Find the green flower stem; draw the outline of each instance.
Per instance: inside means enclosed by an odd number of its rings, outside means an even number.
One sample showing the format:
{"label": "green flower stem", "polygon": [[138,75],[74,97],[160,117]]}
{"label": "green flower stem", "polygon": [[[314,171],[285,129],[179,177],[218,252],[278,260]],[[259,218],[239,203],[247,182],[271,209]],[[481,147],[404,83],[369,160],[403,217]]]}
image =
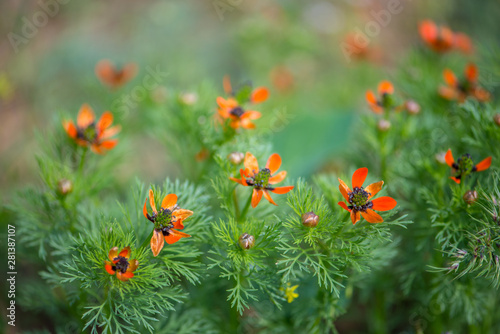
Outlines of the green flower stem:
{"label": "green flower stem", "polygon": [[240,215],[238,203],[238,199],[236,193],[236,186],[233,191],[233,198],[235,214],[235,218],[236,217],[238,221],[240,216]]}
{"label": "green flower stem", "polygon": [[153,237],[154,228],[150,233],[149,235],[142,244],[139,249],[140,250],[146,247],[147,247],[148,243],[150,242],[152,235]]}
{"label": "green flower stem", "polygon": [[251,193],[250,191],[250,195],[249,197],[241,214],[241,215],[238,220],[239,222],[243,222],[246,217],[248,210],[250,206],[253,194],[253,190]]}
{"label": "green flower stem", "polygon": [[78,169],[78,173],[81,174],[83,173],[83,169],[85,162],[85,160],[88,149],[89,148],[85,147],[82,154],[80,162]]}

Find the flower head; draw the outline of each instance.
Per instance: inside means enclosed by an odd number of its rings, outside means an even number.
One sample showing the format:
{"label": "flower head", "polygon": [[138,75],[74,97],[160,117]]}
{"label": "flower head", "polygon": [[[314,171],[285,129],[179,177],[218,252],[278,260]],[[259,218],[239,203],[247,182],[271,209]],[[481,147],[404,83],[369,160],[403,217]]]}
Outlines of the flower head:
{"label": "flower head", "polygon": [[439,26],[429,20],[422,21],[419,26],[419,32],[421,37],[428,47],[434,51],[440,53],[444,53],[452,50],[457,49],[465,53],[470,53],[474,50],[470,39],[466,34],[458,32],[454,32],[446,26]]}
{"label": "flower head", "polygon": [[102,60],[97,63],[95,69],[95,73],[98,78],[102,83],[111,87],[112,88],[117,88],[125,84],[129,81],[136,75],[137,71],[137,66],[133,63],[129,63],[125,65],[120,69],[116,68],[111,61],[107,60]]}
{"label": "flower head", "polygon": [[[194,213],[189,210],[179,208],[177,205],[177,195],[173,194],[166,195],[163,200],[159,212],[156,208],[153,191],[150,188],[149,193],[149,197],[144,204],[143,211],[144,216],[154,224],[154,229],[150,244],[151,245],[151,249],[155,257],[159,254],[163,247],[165,242],[172,244],[185,237],[189,237],[191,236],[178,230],[184,228],[183,221]],[[147,206],[148,199],[152,210],[151,216],[148,212]]]}
{"label": "flower head", "polygon": [[360,215],[370,223],[378,223],[383,222],[383,218],[373,210],[382,211],[387,211],[393,209],[397,203],[393,198],[386,196],[380,197],[372,200],[372,197],[376,195],[381,189],[383,185],[384,181],[375,182],[363,189],[363,185],[368,173],[368,168],[359,168],[354,173],[352,177],[352,191],[339,177],[339,189],[348,204],[344,202],[337,202],[341,207],[350,212],[351,219],[353,224],[360,220]]}
{"label": "flower head", "polygon": [[394,102],[391,95],[392,95],[394,91],[394,87],[390,81],[381,81],[378,86],[378,98],[372,90],[368,90],[365,96],[370,108],[374,113],[381,114],[386,109],[394,107]]}
{"label": "flower head", "polygon": [[446,99],[451,100],[458,100],[461,104],[469,96],[471,96],[482,102],[488,101],[490,97],[490,93],[477,85],[479,73],[477,66],[475,64],[469,63],[465,69],[465,78],[462,80],[458,80],[454,73],[448,69],[444,69],[443,76],[447,86],[441,86],[439,89],[439,94]]}
{"label": "flower head", "polygon": [[269,93],[267,88],[263,87],[259,87],[253,90],[248,85],[244,86],[239,90],[233,90],[228,76],[225,76],[223,82],[224,90],[230,97],[226,99],[222,97],[217,97],[218,111],[219,116],[224,120],[229,119],[230,123],[229,123],[232,128],[237,129],[241,127],[247,129],[255,129],[255,124],[251,122],[261,117],[261,113],[257,111],[243,109],[243,103],[248,102],[252,104],[255,104],[263,102],[268,99]]}
{"label": "flower head", "polygon": [[450,177],[452,179],[457,183],[460,184],[461,180],[468,175],[474,172],[478,172],[483,171],[487,169],[491,166],[491,156],[486,158],[477,164],[474,163],[469,154],[465,154],[455,161],[452,154],[451,149],[449,149],[445,156],[445,160],[448,166],[452,168],[452,173],[455,175]]}
{"label": "flower head", "polygon": [[289,304],[290,303],[296,298],[299,297],[299,294],[294,291],[298,288],[298,285],[292,286],[291,287],[289,282],[285,290],[285,295]]}
{"label": "flower head", "polygon": [[230,179],[244,186],[249,186],[254,187],[251,204],[254,209],[259,203],[263,195],[272,204],[277,205],[270,196],[269,191],[278,194],[285,194],[292,190],[294,186],[273,187],[274,185],[284,180],[286,176],[287,172],[283,171],[276,173],[281,165],[281,157],[275,153],[270,156],[266,164],[265,168],[259,169],[257,160],[251,153],[247,152],[245,156],[244,163],[245,169],[240,169],[240,179],[230,177]]}
{"label": "flower head", "polygon": [[134,259],[133,260],[129,260],[131,249],[127,246],[118,253],[118,247],[112,248],[109,252],[108,257],[110,261],[105,261],[105,270],[111,275],[116,275],[119,280],[123,281],[127,281],[134,276],[133,272],[136,270],[139,264],[138,260]]}
{"label": "flower head", "polygon": [[90,147],[96,153],[102,154],[105,150],[109,150],[115,147],[118,142],[118,139],[110,139],[121,130],[121,126],[111,126],[113,122],[113,115],[108,111],[102,114],[101,118],[96,122],[94,113],[90,106],[85,104],[80,108],[76,125],[71,121],[63,121],[63,126],[68,135],[79,145],[85,147]]}

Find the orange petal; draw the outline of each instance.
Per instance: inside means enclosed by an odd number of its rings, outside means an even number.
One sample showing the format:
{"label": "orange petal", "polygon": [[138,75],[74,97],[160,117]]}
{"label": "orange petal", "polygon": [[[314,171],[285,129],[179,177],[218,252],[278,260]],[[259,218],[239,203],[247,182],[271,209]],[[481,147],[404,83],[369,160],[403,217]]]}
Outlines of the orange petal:
{"label": "orange petal", "polygon": [[225,75],[223,78],[223,88],[226,94],[231,95],[232,93],[232,88],[230,78],[228,75]]}
{"label": "orange petal", "polygon": [[109,262],[106,261],[105,264],[105,269],[108,273],[108,274],[113,275],[117,272],[112,269],[113,265]]}
{"label": "orange petal", "polygon": [[352,185],[353,189],[357,187],[359,188],[362,187],[363,184],[367,176],[368,172],[368,168],[364,167],[362,168],[360,168],[355,171],[352,177]]}
{"label": "orange petal", "polygon": [[443,76],[445,81],[448,85],[452,87],[456,87],[458,85],[458,81],[455,75],[451,70],[447,69],[446,68],[443,72]]}
{"label": "orange petal", "polygon": [[180,239],[186,237],[191,237],[190,235],[173,229],[170,229],[169,233],[170,234],[164,237],[165,240],[168,244],[172,244],[176,242]]}
{"label": "orange petal", "polygon": [[144,218],[148,218],[147,203],[148,199],[147,198],[144,204],[143,211],[143,215],[146,217]]}
{"label": "orange petal", "polygon": [[342,207],[344,209],[350,212],[351,212],[351,208],[350,210],[345,202],[338,202],[338,205]]}
{"label": "orange petal", "polygon": [[155,257],[159,254],[162,249],[164,245],[164,239],[162,233],[158,231],[155,229],[153,233],[153,235],[150,242],[151,249],[153,253],[154,257]]}
{"label": "orange petal", "polygon": [[261,113],[257,111],[245,111],[245,113],[239,118],[244,119],[246,119],[255,120],[260,118],[261,117]]}
{"label": "orange petal", "polygon": [[267,190],[263,190],[263,194],[266,199],[272,204],[277,206],[277,205],[269,194]]}
{"label": "orange petal", "polygon": [[378,223],[383,222],[383,218],[381,216],[371,209],[367,209],[366,212],[361,212],[361,215],[370,223]]}
{"label": "orange petal", "polygon": [[462,183],[461,182],[461,180],[457,178],[452,176],[452,177],[449,178],[451,179],[457,183],[458,184]]}
{"label": "orange petal", "polygon": [[108,257],[112,262],[118,255],[118,247],[114,247],[109,251],[108,256]]}
{"label": "orange petal", "polygon": [[122,249],[118,255],[120,256],[128,259],[130,257],[130,253],[131,251],[129,246],[127,246]]}
{"label": "orange petal", "polygon": [[248,119],[241,119],[239,122],[239,126],[240,124],[242,128],[249,129],[255,129],[256,127],[256,125],[250,121],[250,119],[246,118]]}
{"label": "orange petal", "polygon": [[156,214],[157,212],[154,199],[154,195],[152,189],[150,189],[149,192],[149,199],[150,205],[154,213]]}
{"label": "orange petal", "polygon": [[132,272],[136,270],[139,264],[139,261],[136,259],[134,259],[129,261],[129,266],[126,271],[128,272]]}
{"label": "orange petal", "polygon": [[466,67],[465,71],[465,75],[468,81],[474,83],[477,81],[478,77],[478,69],[476,65],[472,63],[469,63]]}
{"label": "orange petal", "polygon": [[90,145],[91,151],[97,154],[103,154],[104,152],[102,147],[98,144],[97,144],[94,143]]}
{"label": "orange petal", "polygon": [[366,101],[370,104],[375,105],[377,105],[378,102],[376,97],[372,90],[367,90],[365,94]]}
{"label": "orange petal", "polygon": [[95,116],[93,111],[89,105],[87,104],[83,104],[79,111],[79,113],[77,117],[77,126],[82,129],[86,128],[95,121]]}
{"label": "orange petal", "polygon": [[339,185],[339,189],[344,198],[348,201],[349,199],[348,195],[351,191],[347,185],[339,178],[338,177]]}
{"label": "orange petal", "polygon": [[381,82],[380,82],[378,86],[378,91],[379,95],[388,94],[393,94],[394,90],[394,88],[391,82],[386,80]]}
{"label": "orange petal", "polygon": [[107,84],[110,84],[112,79],[114,75],[114,67],[112,63],[108,60],[100,60],[96,65],[95,69],[95,73],[98,78],[98,79]]}
{"label": "orange petal", "polygon": [[381,211],[385,211],[392,210],[397,204],[397,202],[392,198],[387,196],[383,196],[372,200],[373,205],[372,208],[374,210]]}
{"label": "orange petal", "polygon": [[280,167],[282,162],[281,159],[280,155],[276,153],[273,153],[269,158],[266,164],[266,169],[267,167],[270,171],[272,176]]}
{"label": "orange petal", "polygon": [[428,43],[432,43],[437,37],[438,33],[438,29],[436,25],[436,24],[429,20],[424,20],[426,21],[421,22],[419,26],[419,32],[421,37],[424,41]]}
{"label": "orange petal", "polygon": [[277,187],[271,190],[270,191],[277,194],[285,194],[294,189],[294,186],[285,186],[281,187]]}
{"label": "orange petal", "polygon": [[476,88],[473,93],[474,97],[479,101],[481,102],[485,102],[489,100],[490,98],[490,94],[489,92],[485,90],[480,88]]}
{"label": "orange petal", "polygon": [[384,181],[380,181],[371,184],[365,188],[365,191],[369,193],[370,194],[368,198],[369,199],[376,195],[381,189],[384,183]]}
{"label": "orange petal", "polygon": [[178,198],[176,194],[169,194],[164,197],[164,198],[161,205],[161,208],[168,209],[172,211],[173,207],[176,205]]}
{"label": "orange petal", "polygon": [[102,115],[97,123],[96,127],[99,134],[102,134],[113,122],[113,115],[111,112],[107,111],[106,112],[102,114]]}
{"label": "orange petal", "polygon": [[258,172],[259,170],[258,162],[256,158],[251,153],[247,152],[246,153],[244,161],[244,165],[246,169],[247,176],[252,176]]}
{"label": "orange petal", "polygon": [[252,92],[251,101],[253,103],[259,103],[263,102],[268,99],[269,94],[269,90],[265,87],[258,87]]}
{"label": "orange petal", "polygon": [[445,155],[445,161],[449,167],[452,167],[455,161],[454,160],[451,149],[448,149],[447,153]]}
{"label": "orange petal", "polygon": [[452,88],[448,87],[441,86],[440,88],[439,86],[438,92],[440,96],[448,100],[454,100],[458,98],[456,90]]}
{"label": "orange petal", "polygon": [[182,219],[182,220],[186,219],[192,215],[193,213],[193,211],[184,209],[178,209],[174,211],[173,211],[172,215],[177,219]]}
{"label": "orange petal", "polygon": [[360,220],[360,215],[359,211],[351,210],[350,216],[351,218],[351,222],[352,220],[353,225]]}
{"label": "orange petal", "polygon": [[473,47],[472,43],[470,39],[466,34],[460,33],[456,33],[455,36],[455,47],[462,51],[464,53],[469,54],[473,52]]}
{"label": "orange petal", "polygon": [[276,184],[282,182],[286,177],[287,173],[286,171],[282,171],[269,178],[269,184]]}
{"label": "orange petal", "polygon": [[479,171],[483,171],[487,169],[491,166],[492,157],[490,156],[478,163],[475,167],[476,167],[476,171],[481,172]]}
{"label": "orange petal", "polygon": [[116,139],[110,139],[112,140],[107,140],[103,141],[99,144],[99,148],[101,149],[103,148],[109,150],[110,150],[116,146],[118,142],[118,140]]}
{"label": "orange petal", "polygon": [[65,130],[70,137],[74,139],[77,137],[77,130],[73,122],[71,121],[63,121],[63,126]]}
{"label": "orange petal", "polygon": [[254,208],[258,205],[262,197],[263,193],[263,191],[259,189],[255,189],[254,187],[253,191],[251,203],[251,206]]}
{"label": "orange petal", "polygon": [[107,139],[112,137],[121,131],[121,126],[119,125],[117,125],[106,129],[100,133],[99,138],[102,139]]}
{"label": "orange petal", "polygon": [[184,229],[183,220],[181,219],[175,219],[177,220],[173,221],[173,228],[178,229]]}
{"label": "orange petal", "polygon": [[135,276],[134,275],[132,272],[128,272],[122,273],[119,271],[117,273],[117,278],[122,281],[127,281],[131,278]]}

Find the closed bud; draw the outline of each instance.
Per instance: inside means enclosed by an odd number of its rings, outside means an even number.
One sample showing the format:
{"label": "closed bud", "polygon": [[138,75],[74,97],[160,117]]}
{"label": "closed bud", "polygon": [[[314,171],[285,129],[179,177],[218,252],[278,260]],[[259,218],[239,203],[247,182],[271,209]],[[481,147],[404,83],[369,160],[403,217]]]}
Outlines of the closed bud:
{"label": "closed bud", "polygon": [[242,248],[245,249],[249,249],[253,247],[255,243],[255,239],[253,235],[249,235],[248,233],[244,233],[240,236],[239,241],[239,243]]}
{"label": "closed bud", "polygon": [[303,225],[309,227],[313,227],[317,226],[319,220],[319,216],[315,214],[315,213],[311,211],[311,212],[304,213],[301,217]]}
{"label": "closed bud", "polygon": [[391,125],[390,121],[383,119],[381,119],[377,124],[378,129],[383,132],[388,131],[391,126]]}
{"label": "closed bud", "polygon": [[72,183],[70,180],[66,179],[62,179],[58,182],[58,186],[57,189],[59,193],[60,194],[64,196],[68,194],[72,191],[73,187]]}
{"label": "closed bud", "polygon": [[477,200],[478,196],[478,195],[477,191],[473,190],[468,190],[464,195],[463,197],[464,201],[468,204],[472,204]]}
{"label": "closed bud", "polygon": [[496,126],[500,126],[500,113],[496,113],[498,114],[495,114],[493,118],[495,123],[498,125]]}
{"label": "closed bud", "polygon": [[227,158],[232,164],[237,165],[244,161],[244,153],[240,152],[231,152],[227,157]]}
{"label": "closed bud", "polygon": [[410,114],[415,115],[419,113],[421,109],[419,104],[413,100],[409,100],[405,102],[405,108],[408,112]]}

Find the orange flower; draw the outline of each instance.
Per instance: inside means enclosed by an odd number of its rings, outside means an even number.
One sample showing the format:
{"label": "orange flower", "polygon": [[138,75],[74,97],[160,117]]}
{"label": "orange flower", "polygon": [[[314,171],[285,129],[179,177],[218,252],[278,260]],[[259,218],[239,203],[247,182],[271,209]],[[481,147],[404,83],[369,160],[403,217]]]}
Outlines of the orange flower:
{"label": "orange flower", "polygon": [[461,104],[469,96],[476,98],[479,102],[484,102],[490,100],[490,93],[477,85],[479,73],[477,66],[475,64],[469,63],[465,69],[465,79],[460,82],[451,70],[447,69],[444,70],[443,75],[444,79],[448,86],[441,86],[439,89],[439,94],[444,98],[450,100],[458,100]]}
{"label": "orange flower", "polygon": [[455,162],[450,148],[445,155],[445,160],[448,166],[452,168],[452,172],[456,175],[449,177],[459,184],[464,177],[474,172],[478,172],[483,171],[487,169],[491,166],[492,156],[488,157],[475,165],[471,158],[469,154],[466,154],[461,157]]}
{"label": "orange flower", "polygon": [[109,150],[115,147],[118,142],[118,139],[109,139],[121,130],[121,126],[111,126],[113,122],[113,115],[108,111],[102,114],[101,118],[96,123],[94,113],[90,106],[85,103],[80,109],[78,114],[76,127],[72,121],[63,121],[63,126],[68,135],[75,140],[78,145],[85,147],[90,146],[93,152],[101,154],[104,153],[104,150]]}
{"label": "orange flower", "polygon": [[153,191],[150,188],[149,193],[149,202],[152,209],[152,215],[148,214],[147,207],[148,198],[144,204],[143,211],[144,216],[154,224],[154,229],[150,244],[151,245],[151,249],[155,257],[159,254],[163,247],[165,241],[169,244],[173,244],[181,238],[190,237],[188,234],[178,231],[178,229],[184,229],[183,220],[191,216],[193,212],[189,210],[182,209],[177,206],[177,195],[173,194],[166,195],[163,200],[159,211],[156,210]]}
{"label": "orange flower", "polygon": [[367,101],[371,110],[375,113],[380,114],[387,108],[393,107],[394,102],[391,96],[394,91],[394,87],[390,81],[381,81],[378,86],[378,92],[379,98],[377,98],[372,90],[368,90],[365,95]]}
{"label": "orange flower", "polygon": [[419,24],[419,32],[421,37],[428,46],[433,50],[437,52],[442,53],[449,51],[454,47],[455,41],[455,36],[453,32],[448,27],[444,26],[438,26],[433,22],[429,20],[425,20]]}
{"label": "orange flower", "polygon": [[353,225],[360,220],[360,214],[370,223],[378,223],[383,222],[383,218],[373,210],[382,211],[387,211],[393,209],[397,203],[393,198],[386,196],[371,200],[381,189],[383,185],[383,181],[376,182],[371,184],[364,189],[363,185],[368,173],[368,169],[364,167],[356,170],[352,177],[352,191],[339,177],[339,190],[348,203],[348,205],[344,202],[337,202],[341,207],[350,212],[350,215]]}
{"label": "orange flower", "polygon": [[95,68],[95,72],[97,77],[102,83],[111,87],[112,88],[117,88],[125,84],[132,79],[136,75],[137,71],[137,66],[133,63],[129,63],[125,65],[120,69],[115,68],[112,62],[108,60],[102,60],[97,63]]}
{"label": "orange flower", "polygon": [[251,204],[254,209],[259,203],[263,195],[272,204],[277,205],[273,200],[268,192],[270,191],[277,194],[285,194],[292,190],[294,186],[275,187],[272,185],[279,183],[285,179],[287,172],[283,171],[275,174],[281,165],[281,156],[275,153],[271,155],[268,160],[265,168],[259,169],[257,160],[251,153],[247,152],[245,156],[244,163],[245,169],[240,169],[240,173],[241,179],[230,177],[230,179],[244,186],[250,186],[254,188],[253,191]]}
{"label": "orange flower", "polygon": [[245,86],[238,91],[233,90],[229,77],[225,76],[223,81],[224,91],[232,97],[225,99],[221,97],[217,97],[218,111],[221,118],[230,120],[230,126],[235,129],[237,129],[241,127],[247,129],[254,129],[256,125],[250,121],[261,117],[261,113],[257,111],[246,110],[242,107],[242,103],[247,101],[250,103],[255,104],[263,102],[268,99],[269,93],[267,88],[263,87],[259,87],[251,91],[247,91],[249,86]]}
{"label": "orange flower", "polygon": [[105,260],[105,269],[110,275],[114,275],[116,273],[117,278],[122,281],[127,281],[134,276],[133,272],[138,268],[139,262],[135,259],[129,261],[130,253],[130,247],[127,246],[118,253],[118,247],[112,248],[109,252],[108,257],[111,262]]}

